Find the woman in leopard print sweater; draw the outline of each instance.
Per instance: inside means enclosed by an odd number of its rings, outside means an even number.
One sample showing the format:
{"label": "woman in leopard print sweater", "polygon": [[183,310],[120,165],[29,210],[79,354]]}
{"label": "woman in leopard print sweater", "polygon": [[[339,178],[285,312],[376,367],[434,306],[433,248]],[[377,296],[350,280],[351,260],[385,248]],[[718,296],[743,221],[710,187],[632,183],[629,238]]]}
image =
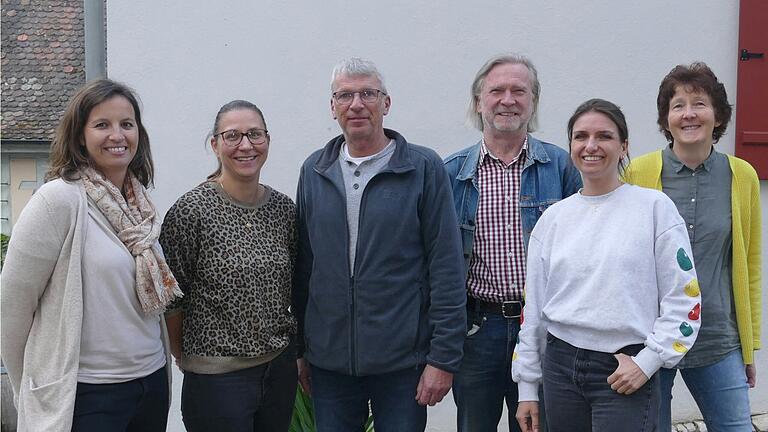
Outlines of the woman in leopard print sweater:
{"label": "woman in leopard print sweater", "polygon": [[183,195],[166,214],[160,239],[170,266],[185,296],[171,306],[166,314],[173,353],[185,374],[182,393],[183,420],[188,431],[286,431],[289,425],[295,394],[297,377],[295,355],[290,339],[296,332],[296,322],[289,311],[296,247],[295,204],[285,195],[259,182],[260,171],[267,158],[270,140],[261,110],[249,102],[237,100],[224,105],[217,114],[209,144],[219,160],[219,167],[205,182]]}

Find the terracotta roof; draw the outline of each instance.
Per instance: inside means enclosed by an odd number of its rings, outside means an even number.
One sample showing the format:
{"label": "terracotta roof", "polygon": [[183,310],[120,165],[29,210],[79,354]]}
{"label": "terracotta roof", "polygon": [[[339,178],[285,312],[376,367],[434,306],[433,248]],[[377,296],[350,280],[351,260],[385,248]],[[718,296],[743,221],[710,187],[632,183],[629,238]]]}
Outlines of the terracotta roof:
{"label": "terracotta roof", "polygon": [[0,53],[0,70],[2,106],[0,128],[2,139],[27,140],[50,140],[67,103],[74,91],[85,82],[85,71],[83,1],[51,1],[3,0],[0,15],[2,30],[2,49]]}

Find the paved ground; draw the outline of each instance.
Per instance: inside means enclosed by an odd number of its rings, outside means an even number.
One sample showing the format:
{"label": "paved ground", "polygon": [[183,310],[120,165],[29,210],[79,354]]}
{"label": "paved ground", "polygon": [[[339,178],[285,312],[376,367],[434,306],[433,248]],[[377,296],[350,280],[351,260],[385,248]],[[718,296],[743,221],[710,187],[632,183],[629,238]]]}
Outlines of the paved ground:
{"label": "paved ground", "polygon": [[[681,423],[674,425],[671,432],[707,432],[707,428],[703,421],[699,420],[689,422]],[[768,414],[757,414],[752,416],[753,430],[757,432],[768,432]]]}

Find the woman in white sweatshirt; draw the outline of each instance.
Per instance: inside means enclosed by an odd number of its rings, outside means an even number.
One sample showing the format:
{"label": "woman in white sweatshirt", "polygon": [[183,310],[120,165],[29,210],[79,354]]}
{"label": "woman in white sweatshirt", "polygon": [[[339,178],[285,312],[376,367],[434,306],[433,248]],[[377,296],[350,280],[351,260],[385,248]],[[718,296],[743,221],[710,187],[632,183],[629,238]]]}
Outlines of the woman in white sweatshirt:
{"label": "woman in white sweatshirt", "polygon": [[543,215],[532,232],[528,252],[524,320],[512,362],[513,379],[519,383],[518,421],[523,430],[538,430],[538,384],[543,383],[547,420],[550,432],[566,431],[655,431],[658,407],[658,368],[674,366],[694,343],[700,323],[700,296],[686,228],[672,201],[661,192],[621,183],[619,176],[628,158],[628,131],[623,113],[614,103],[593,98],[579,106],[567,124],[571,159],[582,175],[584,187],[580,192],[550,207]]}

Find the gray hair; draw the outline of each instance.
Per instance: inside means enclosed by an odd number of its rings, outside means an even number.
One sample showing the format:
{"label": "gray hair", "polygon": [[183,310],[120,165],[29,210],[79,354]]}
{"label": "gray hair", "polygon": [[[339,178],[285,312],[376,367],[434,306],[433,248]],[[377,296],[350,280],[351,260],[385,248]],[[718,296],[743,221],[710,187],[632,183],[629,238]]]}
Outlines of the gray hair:
{"label": "gray hair", "polygon": [[480,69],[477,73],[471,87],[471,96],[467,114],[467,124],[483,132],[484,126],[481,114],[477,112],[478,100],[486,77],[494,67],[504,64],[521,64],[527,67],[531,84],[531,88],[533,95],[533,112],[527,126],[527,131],[531,132],[535,131],[538,125],[538,106],[540,94],[540,84],[538,78],[537,71],[530,59],[522,55],[518,54],[505,53],[497,55],[488,60]]}
{"label": "gray hair", "polygon": [[359,77],[374,77],[380,81],[382,92],[387,93],[386,87],[383,76],[380,73],[373,62],[357,57],[351,57],[340,62],[334,67],[331,78],[331,91],[335,91],[333,87],[336,79],[341,76],[344,75]]}

